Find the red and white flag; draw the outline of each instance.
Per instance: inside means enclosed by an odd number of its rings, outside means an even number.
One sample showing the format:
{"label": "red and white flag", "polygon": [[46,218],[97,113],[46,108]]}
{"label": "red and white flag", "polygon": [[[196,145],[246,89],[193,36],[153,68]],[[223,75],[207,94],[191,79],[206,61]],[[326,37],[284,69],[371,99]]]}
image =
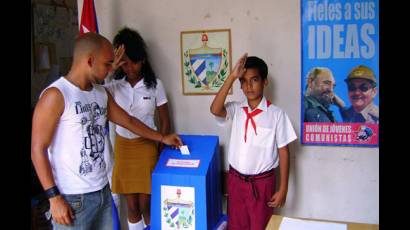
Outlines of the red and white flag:
{"label": "red and white flag", "polygon": [[84,0],[83,5],[81,20],[80,25],[80,36],[84,34],[84,33],[91,32],[98,33],[98,27],[96,14],[93,0]]}

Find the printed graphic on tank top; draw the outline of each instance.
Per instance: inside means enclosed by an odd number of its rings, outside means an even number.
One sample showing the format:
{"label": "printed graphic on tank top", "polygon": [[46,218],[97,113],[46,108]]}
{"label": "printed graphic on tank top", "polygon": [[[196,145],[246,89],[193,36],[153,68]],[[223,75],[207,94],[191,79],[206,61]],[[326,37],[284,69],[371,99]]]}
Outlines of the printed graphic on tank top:
{"label": "printed graphic on tank top", "polygon": [[104,158],[105,139],[106,131],[107,129],[100,124],[105,124],[105,122],[101,122],[100,119],[105,119],[107,109],[98,105],[95,101],[90,104],[83,105],[79,100],[75,104],[76,112],[77,114],[81,113],[83,115],[80,122],[82,126],[82,137],[83,143],[81,151],[81,164],[79,168],[79,173],[82,175],[86,175],[91,172],[92,172],[95,167],[105,170],[106,166]]}

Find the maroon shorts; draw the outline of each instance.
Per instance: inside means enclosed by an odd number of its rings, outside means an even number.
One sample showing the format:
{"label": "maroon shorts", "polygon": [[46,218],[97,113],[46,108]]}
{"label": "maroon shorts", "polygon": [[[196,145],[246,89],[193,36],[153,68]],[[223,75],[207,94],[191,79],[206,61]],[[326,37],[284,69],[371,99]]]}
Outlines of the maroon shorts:
{"label": "maroon shorts", "polygon": [[228,212],[228,230],[264,230],[273,213],[273,208],[269,207],[267,203],[272,197],[275,191],[275,180],[274,169],[260,174],[249,176],[241,174],[230,166],[228,177],[228,202],[227,206]]}

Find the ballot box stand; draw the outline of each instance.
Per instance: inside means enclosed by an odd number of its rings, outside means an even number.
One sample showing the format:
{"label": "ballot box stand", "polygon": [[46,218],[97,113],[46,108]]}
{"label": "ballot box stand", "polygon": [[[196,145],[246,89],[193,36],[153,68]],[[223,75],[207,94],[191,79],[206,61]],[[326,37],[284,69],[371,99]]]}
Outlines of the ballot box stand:
{"label": "ballot box stand", "polygon": [[159,229],[210,230],[214,229],[222,217],[221,164],[219,150],[219,141],[218,136],[200,135],[180,135],[184,145],[187,145],[191,155],[182,155],[180,150],[166,146],[162,152],[152,175],[151,214],[151,229]]}

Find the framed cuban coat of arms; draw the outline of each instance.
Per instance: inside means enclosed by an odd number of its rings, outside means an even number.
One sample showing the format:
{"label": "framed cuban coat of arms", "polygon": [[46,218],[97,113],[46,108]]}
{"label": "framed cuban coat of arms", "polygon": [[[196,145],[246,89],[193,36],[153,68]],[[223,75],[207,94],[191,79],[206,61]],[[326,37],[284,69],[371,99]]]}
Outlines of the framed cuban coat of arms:
{"label": "framed cuban coat of arms", "polygon": [[[209,30],[187,31],[181,32],[181,63],[182,81],[183,95],[197,95],[216,94],[222,86],[225,80],[229,75],[231,71],[231,38],[230,29],[222,29],[218,30]],[[232,94],[232,88],[229,93]]]}

